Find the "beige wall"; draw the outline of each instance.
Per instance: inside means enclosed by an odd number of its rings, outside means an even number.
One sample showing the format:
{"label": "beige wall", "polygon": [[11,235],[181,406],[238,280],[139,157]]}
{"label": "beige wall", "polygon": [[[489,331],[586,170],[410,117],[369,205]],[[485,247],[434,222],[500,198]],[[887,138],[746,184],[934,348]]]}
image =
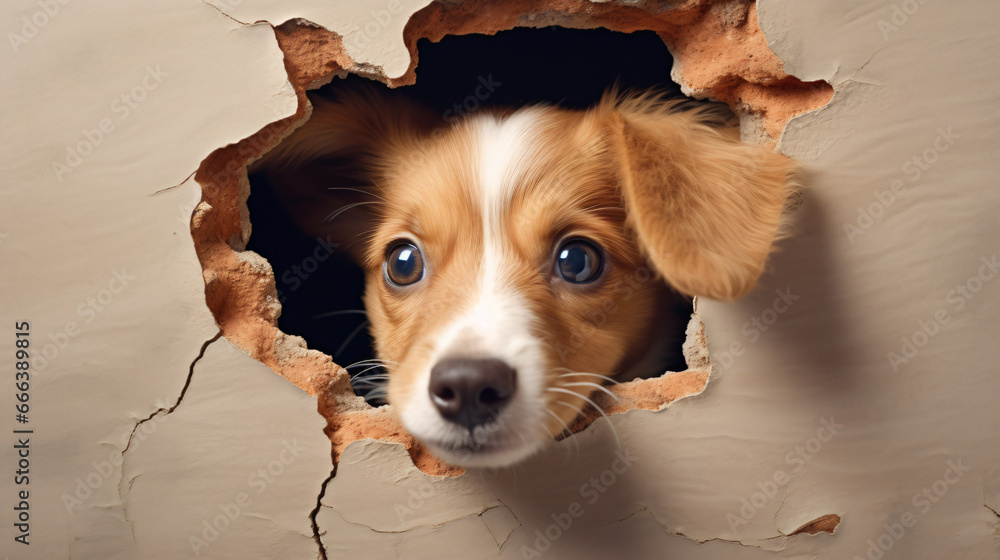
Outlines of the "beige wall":
{"label": "beige wall", "polygon": [[[368,72],[399,77],[409,64],[402,26],[424,2],[178,1],[160,3],[27,1],[6,2],[1,19],[9,44],[0,49],[2,132],[0,210],[2,376],[1,393],[0,554],[15,558],[186,558],[315,558],[311,511],[329,558],[523,558],[535,550],[547,558],[865,558],[873,545],[892,546],[883,558],[996,558],[1000,553],[1000,377],[998,367],[1000,276],[992,267],[1000,244],[998,130],[1000,126],[1000,5],[987,1],[759,1],[760,24],[786,71],[804,80],[828,80],[837,92],[829,106],[791,121],[778,147],[807,163],[811,175],[793,238],[785,242],[758,290],[738,303],[701,302],[714,364],[706,392],[655,412],[632,412],[612,417],[625,449],[619,454],[604,420],[510,472],[471,472],[459,478],[430,478],[415,469],[401,446],[368,441],[352,443],[319,500],[333,465],[316,401],[221,338],[204,302],[203,279],[186,222],[201,194],[191,175],[209,153],[295,112],[296,103],[271,26],[298,16],[345,35],[348,54]],[[14,323],[28,320],[35,357],[30,385],[30,485],[14,485],[14,388]],[[16,492],[30,490],[30,547],[14,542]],[[834,533],[790,535],[803,525],[834,513],[842,520]],[[392,7],[392,16],[378,33],[362,37],[364,19]],[[547,550],[538,534],[558,535]]]}

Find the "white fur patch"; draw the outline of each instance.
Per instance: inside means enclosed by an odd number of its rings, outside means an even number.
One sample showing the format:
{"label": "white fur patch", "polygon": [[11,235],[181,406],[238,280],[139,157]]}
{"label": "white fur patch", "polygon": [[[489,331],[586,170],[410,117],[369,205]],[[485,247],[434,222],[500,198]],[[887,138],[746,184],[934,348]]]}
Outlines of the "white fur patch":
{"label": "white fur patch", "polygon": [[[549,437],[543,426],[546,419],[545,379],[543,343],[531,334],[536,320],[527,301],[504,281],[504,268],[509,248],[502,220],[521,179],[533,161],[542,110],[526,108],[501,121],[492,116],[480,116],[471,120],[478,151],[478,160],[469,163],[476,166],[477,189],[482,205],[484,248],[472,288],[476,294],[473,304],[445,328],[437,339],[425,370],[421,372],[407,403],[400,408],[401,419],[412,435],[428,444],[442,459],[468,466],[499,466],[516,462],[537,450]],[[516,370],[517,386],[514,396],[501,412],[498,422],[485,425],[483,433],[473,436],[464,428],[442,418],[433,404],[427,389],[433,364],[448,357],[497,358]],[[465,452],[454,452],[455,448],[465,448]]]}

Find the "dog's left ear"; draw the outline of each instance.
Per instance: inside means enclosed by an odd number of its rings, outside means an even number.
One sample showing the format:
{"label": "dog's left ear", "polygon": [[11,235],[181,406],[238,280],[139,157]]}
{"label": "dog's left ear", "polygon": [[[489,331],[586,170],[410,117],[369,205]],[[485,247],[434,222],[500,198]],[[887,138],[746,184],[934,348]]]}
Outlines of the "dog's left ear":
{"label": "dog's left ear", "polygon": [[641,98],[605,105],[612,153],[620,163],[619,183],[629,222],[650,260],[667,282],[683,293],[727,301],[744,295],[754,287],[778,233],[784,207],[793,190],[794,165],[791,160],[764,147],[742,143],[733,128],[713,126],[711,112],[678,110],[677,105],[648,98]]}

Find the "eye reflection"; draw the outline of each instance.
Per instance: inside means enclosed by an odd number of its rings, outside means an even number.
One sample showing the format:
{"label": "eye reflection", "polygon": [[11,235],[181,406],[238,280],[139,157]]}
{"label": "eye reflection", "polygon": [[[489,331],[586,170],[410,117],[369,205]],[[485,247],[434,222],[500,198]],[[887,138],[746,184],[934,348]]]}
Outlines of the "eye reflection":
{"label": "eye reflection", "polygon": [[404,242],[397,245],[389,252],[383,265],[386,278],[391,283],[398,286],[404,286],[412,284],[422,279],[424,272],[424,264],[421,252],[416,246],[408,242]]}
{"label": "eye reflection", "polygon": [[563,243],[558,250],[555,265],[557,274],[566,281],[577,284],[583,284],[591,282],[599,277],[603,268],[603,258],[600,250],[591,242],[580,239],[574,239]]}

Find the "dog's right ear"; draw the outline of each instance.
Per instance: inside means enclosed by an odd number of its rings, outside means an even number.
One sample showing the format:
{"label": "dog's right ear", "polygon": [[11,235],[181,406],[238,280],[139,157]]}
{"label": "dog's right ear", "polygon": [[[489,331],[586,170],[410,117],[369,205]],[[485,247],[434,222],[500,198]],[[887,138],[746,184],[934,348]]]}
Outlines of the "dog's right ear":
{"label": "dog's right ear", "polygon": [[726,127],[708,110],[684,110],[677,102],[666,102],[649,95],[617,101],[612,93],[601,108],[607,112],[612,151],[620,163],[620,189],[632,229],[657,270],[674,288],[685,294],[728,300],[743,296],[753,288],[776,239],[780,234],[783,212],[795,189],[795,162],[764,147],[741,143],[735,129]]}
{"label": "dog's right ear", "polygon": [[334,99],[315,94],[310,95],[312,114],[304,124],[250,167],[255,183],[263,177],[302,231],[310,235],[323,237],[345,249],[356,262],[360,262],[365,236],[371,230],[378,215],[377,207],[384,199],[380,179],[391,159],[414,149],[419,139],[431,131],[440,119],[407,99],[381,92],[371,85],[336,90]]}

